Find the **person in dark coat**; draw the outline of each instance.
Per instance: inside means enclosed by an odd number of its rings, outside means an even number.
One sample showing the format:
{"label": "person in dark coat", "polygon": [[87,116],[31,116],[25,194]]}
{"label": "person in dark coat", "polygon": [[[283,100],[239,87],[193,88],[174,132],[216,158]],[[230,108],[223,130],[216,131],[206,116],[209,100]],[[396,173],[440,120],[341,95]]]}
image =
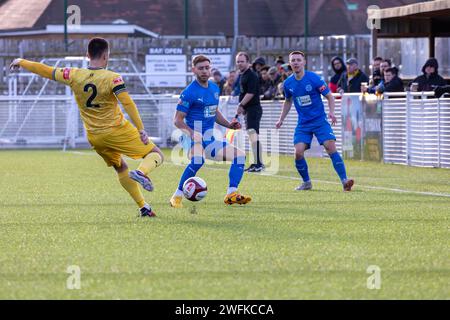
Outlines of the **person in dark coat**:
{"label": "person in dark coat", "polygon": [[371,87],[367,88],[362,88],[362,93],[366,92],[374,94],[380,94],[384,92],[404,92],[403,82],[398,76],[398,69],[395,67],[391,67],[384,70],[383,74],[384,74],[383,80],[376,86]]}
{"label": "person in dark coat", "polygon": [[266,65],[266,62],[264,58],[262,57],[258,57],[253,61],[252,66],[252,68],[254,72],[256,72],[260,77],[260,71],[262,67]]}
{"label": "person in dark coat", "polygon": [[342,73],[346,71],[346,67],[344,62],[342,58],[336,56],[331,59],[331,66],[333,70],[335,73],[331,78],[329,83],[329,87],[331,91],[331,92],[336,93],[338,88],[337,84],[342,74]]}
{"label": "person in dark coat", "polygon": [[383,75],[380,68],[382,61],[383,63],[383,58],[378,56],[373,59],[372,68],[372,74],[370,78],[369,86],[377,86],[383,79]]}
{"label": "person in dark coat", "polygon": [[359,69],[358,62],[356,58],[351,58],[346,61],[347,67],[347,71],[343,72],[338,82],[338,90],[341,94],[345,92],[348,93],[352,93],[361,92],[361,85],[363,82],[368,83],[369,79],[367,75]]}
{"label": "person in dark coat", "polygon": [[404,88],[402,80],[399,78],[398,73],[398,69],[395,67],[391,67],[393,68],[389,68],[384,71],[384,79],[383,88],[381,92],[404,92]]}
{"label": "person in dark coat", "polygon": [[[433,58],[429,58],[426,62],[422,68],[422,72],[423,74],[415,78],[409,85],[411,91],[433,91],[436,87],[441,86],[445,86],[446,82],[443,77],[438,74],[438,63],[437,59]],[[413,85],[414,82],[418,85]]]}

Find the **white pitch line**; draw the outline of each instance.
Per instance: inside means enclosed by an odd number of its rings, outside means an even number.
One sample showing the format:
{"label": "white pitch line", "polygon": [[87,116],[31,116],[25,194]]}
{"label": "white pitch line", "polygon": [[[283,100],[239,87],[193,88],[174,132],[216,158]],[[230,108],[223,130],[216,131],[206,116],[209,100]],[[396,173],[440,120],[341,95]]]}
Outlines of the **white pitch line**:
{"label": "white pitch line", "polygon": [[65,152],[79,155],[95,155],[95,153],[89,152],[72,151],[67,151]]}
{"label": "white pitch line", "polygon": [[[382,187],[374,186],[370,186],[364,185],[356,184],[354,185],[362,188],[378,190],[389,191],[397,192],[402,193],[407,193],[432,196],[445,197],[449,197],[450,199],[450,194],[442,193],[426,192],[410,190],[407,190],[395,188]],[[294,178],[294,177],[278,175],[263,174],[261,175],[267,176],[271,176],[293,180],[301,180],[298,178]],[[328,184],[338,185],[342,185],[341,183],[322,180],[311,180],[314,182],[318,182]]]}
{"label": "white pitch line", "polygon": [[[364,185],[356,184],[354,185],[361,188],[377,190],[397,192],[400,193],[407,193],[421,195],[430,196],[443,197],[450,198],[450,194],[444,193],[425,192],[421,191],[408,190],[396,188],[392,188],[375,186],[370,186]],[[298,181],[301,179],[297,177],[286,176],[274,174],[261,173],[254,176],[259,175],[267,177],[271,177],[292,180]],[[67,151],[70,153],[81,155],[96,155],[96,153],[92,152]],[[326,184],[340,185],[342,183],[323,180],[315,180],[314,178],[313,182],[325,183]],[[224,171],[228,171],[228,169],[210,167],[206,167],[209,169],[214,170]],[[181,165],[175,164],[171,162],[166,160],[165,163],[175,166],[183,166]],[[138,161],[140,160],[128,159],[134,161]]]}

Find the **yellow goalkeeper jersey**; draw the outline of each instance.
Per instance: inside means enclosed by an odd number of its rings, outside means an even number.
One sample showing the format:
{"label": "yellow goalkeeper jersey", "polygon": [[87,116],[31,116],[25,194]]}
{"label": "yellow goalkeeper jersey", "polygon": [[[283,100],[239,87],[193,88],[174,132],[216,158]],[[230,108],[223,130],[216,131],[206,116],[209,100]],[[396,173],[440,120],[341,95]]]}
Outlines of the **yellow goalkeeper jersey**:
{"label": "yellow goalkeeper jersey", "polygon": [[53,80],[69,85],[74,93],[80,112],[81,117],[84,123],[86,130],[91,133],[101,132],[124,124],[126,120],[118,104],[117,95],[127,89],[121,75],[102,68],[54,68],[52,76]]}

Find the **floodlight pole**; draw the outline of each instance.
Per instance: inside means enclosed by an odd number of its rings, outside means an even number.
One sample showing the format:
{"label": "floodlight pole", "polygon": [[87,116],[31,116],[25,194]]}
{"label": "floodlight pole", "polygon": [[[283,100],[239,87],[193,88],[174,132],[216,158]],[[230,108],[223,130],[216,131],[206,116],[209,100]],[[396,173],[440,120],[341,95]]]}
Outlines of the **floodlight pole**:
{"label": "floodlight pole", "polygon": [[305,53],[307,53],[308,47],[308,38],[309,32],[308,28],[309,22],[308,24],[309,13],[308,4],[309,6],[309,1],[307,0],[305,0],[304,5],[304,10],[305,14],[304,21],[304,49]]}
{"label": "floodlight pole", "polygon": [[231,70],[234,65],[234,57],[237,51],[237,43],[239,35],[239,31],[238,26],[239,26],[238,22],[239,12],[238,4],[238,0],[234,0],[233,8],[234,22],[233,20],[234,26],[234,33],[232,49],[232,53],[230,61],[229,69]]}
{"label": "floodlight pole", "polygon": [[68,19],[67,13],[67,9],[68,5],[67,0],[64,0],[64,35],[65,51],[68,52],[68,40],[67,23],[67,17]]}
{"label": "floodlight pole", "polygon": [[185,39],[188,39],[189,31],[189,26],[188,21],[189,15],[188,8],[189,0],[184,0],[184,27]]}
{"label": "floodlight pole", "polygon": [[233,5],[234,13],[234,38],[237,39],[239,33],[238,28],[239,24],[238,23],[238,0],[234,0],[234,7]]}

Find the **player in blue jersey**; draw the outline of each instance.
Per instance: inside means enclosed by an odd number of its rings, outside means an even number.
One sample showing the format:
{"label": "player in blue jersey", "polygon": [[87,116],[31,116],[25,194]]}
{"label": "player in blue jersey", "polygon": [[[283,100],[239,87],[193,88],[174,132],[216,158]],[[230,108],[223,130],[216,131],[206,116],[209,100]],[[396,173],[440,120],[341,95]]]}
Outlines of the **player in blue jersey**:
{"label": "player in blue jersey", "polygon": [[330,157],[334,167],[342,183],[344,191],[350,191],[355,181],[347,178],[344,162],[336,149],[335,136],[327,118],[321,96],[322,94],[328,100],[329,110],[329,115],[332,125],[336,124],[336,118],[334,114],[335,107],[334,98],[326,84],[319,76],[314,73],[309,71],[305,71],[306,58],[304,53],[300,51],[295,51],[290,53],[289,58],[289,62],[294,72],[290,77],[285,80],[284,85],[285,100],[279,120],[276,124],[277,130],[281,127],[291,107],[293,101],[298,115],[298,123],[294,135],[295,159],[295,165],[304,182],[295,189],[298,190],[308,190],[312,189],[311,181],[309,176],[307,163],[304,157],[305,150],[309,149],[314,134],[321,145],[323,145]]}
{"label": "player in blue jersey", "polygon": [[191,162],[186,168],[181,178],[177,189],[170,200],[171,207],[182,208],[182,198],[183,194],[182,189],[184,182],[195,175],[202,166],[206,158],[221,161],[232,161],[229,173],[229,186],[224,201],[227,204],[245,204],[251,201],[251,197],[239,194],[237,189],[243,175],[245,160],[245,153],[224,141],[216,139],[213,135],[214,124],[216,123],[230,129],[241,129],[240,123],[235,119],[229,122],[218,109],[219,99],[219,87],[211,81],[208,80],[211,74],[211,62],[209,58],[200,54],[193,59],[192,70],[195,75],[195,80],[181,93],[174,121],[175,126],[180,129],[189,140],[190,146],[190,154]]}

